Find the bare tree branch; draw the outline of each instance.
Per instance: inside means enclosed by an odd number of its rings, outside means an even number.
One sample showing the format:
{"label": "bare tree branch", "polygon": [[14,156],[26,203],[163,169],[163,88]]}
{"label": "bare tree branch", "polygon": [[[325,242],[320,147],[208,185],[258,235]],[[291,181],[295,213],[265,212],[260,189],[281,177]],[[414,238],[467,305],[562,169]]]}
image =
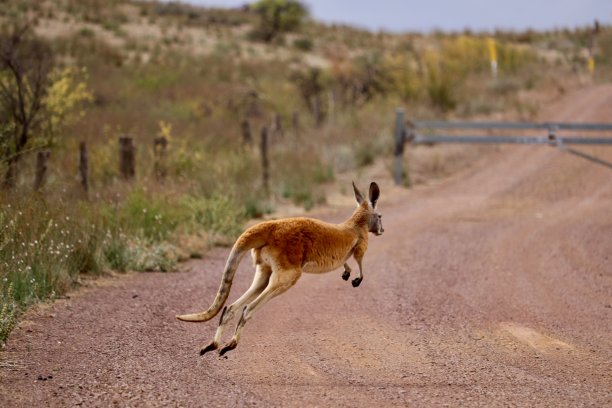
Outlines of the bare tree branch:
{"label": "bare tree branch", "polygon": [[28,151],[27,146],[31,137],[31,133],[37,126],[37,119],[43,106],[43,99],[49,86],[49,75],[52,65],[52,58],[49,48],[39,40],[34,37],[30,24],[26,23],[13,25],[9,32],[0,33],[0,70],[7,73],[6,79],[0,82],[0,112],[4,111],[12,121],[14,126],[14,134],[11,147],[7,146],[3,155],[8,164],[3,183],[4,188],[12,188],[17,171],[16,164],[24,153]]}

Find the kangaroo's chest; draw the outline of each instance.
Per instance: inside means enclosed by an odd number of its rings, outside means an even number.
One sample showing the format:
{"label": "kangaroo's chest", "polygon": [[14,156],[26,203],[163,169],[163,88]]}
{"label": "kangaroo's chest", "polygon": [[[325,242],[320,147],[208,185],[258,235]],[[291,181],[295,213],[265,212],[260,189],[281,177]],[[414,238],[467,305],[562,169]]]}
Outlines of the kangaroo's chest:
{"label": "kangaroo's chest", "polygon": [[340,268],[348,259],[352,254],[355,246],[355,242],[351,242],[343,245],[338,245],[334,247],[333,245],[319,246],[310,250],[302,268],[303,272],[308,273],[325,273]]}

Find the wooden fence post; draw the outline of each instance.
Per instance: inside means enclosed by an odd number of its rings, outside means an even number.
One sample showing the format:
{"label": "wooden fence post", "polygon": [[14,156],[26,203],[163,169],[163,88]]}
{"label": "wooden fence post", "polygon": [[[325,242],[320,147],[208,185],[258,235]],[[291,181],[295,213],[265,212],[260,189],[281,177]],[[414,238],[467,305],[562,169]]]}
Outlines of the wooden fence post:
{"label": "wooden fence post", "polygon": [[81,141],[79,145],[79,171],[81,184],[84,191],[86,193],[88,192],[89,182],[89,172],[88,153],[86,143],[87,142]]}
{"label": "wooden fence post", "polygon": [[312,100],[312,111],[315,119],[315,123],[317,127],[320,127],[323,123],[323,112],[322,110],[320,94],[315,94],[313,99]]}
{"label": "wooden fence post", "polygon": [[329,106],[328,111],[329,111],[328,115],[330,119],[332,122],[335,118],[336,110],[336,94],[334,90],[329,90],[328,95]]}
{"label": "wooden fence post", "polygon": [[121,136],[119,139],[119,149],[120,159],[119,161],[120,173],[122,177],[127,180],[134,178],[135,174],[135,150],[132,137],[127,136]]}
{"label": "wooden fence post", "polygon": [[299,136],[299,113],[296,109],[292,114],[292,118],[291,123],[292,121],[292,127],[294,135],[297,137]]}
{"label": "wooden fence post", "polygon": [[38,151],[37,155],[35,176],[34,185],[34,190],[37,191],[42,187],[45,181],[47,169],[48,168],[47,163],[51,153],[49,149],[43,149],[45,150]]}
{"label": "wooden fence post", "polygon": [[273,124],[274,136],[279,136],[277,137],[284,138],[284,134],[282,122],[282,117],[279,113],[275,113],[274,117],[273,118]]}
{"label": "wooden fence post", "polygon": [[252,144],[252,137],[250,124],[248,120],[249,119],[243,119],[241,122],[241,131],[242,135],[243,143],[248,145]]}
{"label": "wooden fence post", "polygon": [[262,166],[262,186],[266,195],[269,194],[269,172],[268,143],[268,128],[264,125],[261,131],[261,145],[260,143]]}
{"label": "wooden fence post", "polygon": [[[401,185],[404,179],[403,158],[404,151],[405,133],[404,112],[400,107],[396,111],[395,135],[394,136],[395,144],[394,155],[395,159],[394,168],[394,180],[396,185]],[[410,184],[409,178],[407,179],[408,185]]]}
{"label": "wooden fence post", "polygon": [[166,156],[168,141],[165,137],[161,136],[154,139],[154,170],[155,176],[158,182],[163,182],[167,174],[166,160]]}

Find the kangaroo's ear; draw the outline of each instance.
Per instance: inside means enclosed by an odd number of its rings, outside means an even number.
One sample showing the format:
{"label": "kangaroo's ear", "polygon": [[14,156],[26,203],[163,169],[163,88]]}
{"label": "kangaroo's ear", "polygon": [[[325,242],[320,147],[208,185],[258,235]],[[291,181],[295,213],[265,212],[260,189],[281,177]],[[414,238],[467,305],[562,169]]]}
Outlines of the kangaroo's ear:
{"label": "kangaroo's ear", "polygon": [[374,207],[375,207],[378,200],[380,194],[380,190],[377,184],[378,183],[373,182],[370,184],[369,193],[369,200],[373,208]]}
{"label": "kangaroo's ear", "polygon": [[363,196],[356,186],[354,182],[352,182],[352,185],[354,190],[355,198],[359,206],[360,205],[364,202],[364,200]]}

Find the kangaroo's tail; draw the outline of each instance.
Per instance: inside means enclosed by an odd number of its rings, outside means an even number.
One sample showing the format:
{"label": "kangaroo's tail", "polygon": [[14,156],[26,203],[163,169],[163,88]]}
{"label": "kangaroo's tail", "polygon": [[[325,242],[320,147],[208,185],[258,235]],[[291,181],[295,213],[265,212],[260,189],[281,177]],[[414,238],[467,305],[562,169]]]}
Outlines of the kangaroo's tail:
{"label": "kangaroo's tail", "polygon": [[212,304],[207,310],[199,313],[181,315],[175,316],[180,320],[190,322],[202,322],[210,320],[217,315],[228,298],[234,276],[237,268],[246,253],[253,248],[259,248],[265,245],[266,241],[265,235],[261,229],[257,226],[246,231],[238,238],[231,251],[224,270],[223,277],[220,287]]}

